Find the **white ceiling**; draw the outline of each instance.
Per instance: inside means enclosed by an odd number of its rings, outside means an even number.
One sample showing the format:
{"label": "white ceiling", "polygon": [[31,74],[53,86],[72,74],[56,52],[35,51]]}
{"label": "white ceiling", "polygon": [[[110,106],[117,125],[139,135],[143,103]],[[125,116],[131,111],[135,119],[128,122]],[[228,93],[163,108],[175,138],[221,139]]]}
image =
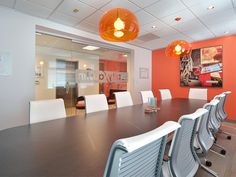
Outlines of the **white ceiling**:
{"label": "white ceiling", "polygon": [[[192,42],[226,35],[225,32],[229,32],[227,35],[236,34],[236,0],[0,0],[0,5],[9,7],[31,15],[47,19],[86,31],[98,34],[98,26],[99,20],[103,13],[108,10],[115,7],[122,7],[127,8],[136,14],[138,18],[140,26],[140,36],[150,33],[156,34],[159,38],[147,41],[137,39],[129,43],[149,49],[156,49],[166,47],[172,40],[181,39]],[[182,20],[177,22],[173,19],[180,16]],[[206,9],[212,4],[215,8],[211,10]],[[75,8],[79,9],[78,13],[72,12]],[[155,30],[151,27],[155,25]]]}

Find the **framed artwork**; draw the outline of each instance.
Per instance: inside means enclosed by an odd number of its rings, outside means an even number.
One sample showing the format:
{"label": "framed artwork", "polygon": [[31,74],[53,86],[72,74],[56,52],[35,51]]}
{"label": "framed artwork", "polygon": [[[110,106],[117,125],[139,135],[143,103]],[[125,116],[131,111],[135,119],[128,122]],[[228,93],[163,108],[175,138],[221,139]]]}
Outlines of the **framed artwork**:
{"label": "framed artwork", "polygon": [[148,79],[149,77],[149,69],[147,68],[139,68],[139,78],[142,79]]}
{"label": "framed artwork", "polygon": [[191,56],[185,57],[181,57],[180,60],[180,85],[182,86],[199,87],[222,87],[223,83],[223,46],[211,46],[213,47],[208,47],[197,49],[192,50],[192,52]]}

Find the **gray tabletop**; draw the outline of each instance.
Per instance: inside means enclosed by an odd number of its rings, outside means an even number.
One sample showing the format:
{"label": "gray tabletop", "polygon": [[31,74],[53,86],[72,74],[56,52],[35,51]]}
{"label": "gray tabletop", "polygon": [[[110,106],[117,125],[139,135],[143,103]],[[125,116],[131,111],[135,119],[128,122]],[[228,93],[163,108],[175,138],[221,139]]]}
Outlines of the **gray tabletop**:
{"label": "gray tabletop", "polygon": [[5,176],[38,177],[102,177],[112,143],[117,139],[137,135],[153,129],[161,125],[168,120],[178,121],[179,117],[184,114],[192,113],[198,108],[202,107],[207,102],[202,100],[173,99],[160,102],[157,103],[161,110],[156,113],[144,114],[145,105],[136,105],[128,107],[94,113],[80,117],[77,116],[50,121],[4,130],[0,132],[0,177]]}

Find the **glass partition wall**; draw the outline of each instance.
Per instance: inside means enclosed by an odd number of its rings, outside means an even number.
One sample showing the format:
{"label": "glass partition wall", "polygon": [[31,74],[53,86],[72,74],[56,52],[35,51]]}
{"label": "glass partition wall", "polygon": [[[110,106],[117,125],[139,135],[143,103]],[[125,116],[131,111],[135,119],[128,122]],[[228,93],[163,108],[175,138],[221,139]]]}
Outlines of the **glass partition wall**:
{"label": "glass partition wall", "polygon": [[110,108],[114,108],[115,103],[114,96],[114,92],[127,90],[128,86],[128,75],[127,62],[130,56],[130,53],[126,51],[119,51],[102,47],[91,45],[73,41],[74,40],[54,36],[45,34],[37,33],[36,36],[36,55],[35,78],[35,99],[38,100],[53,99],[60,98],[64,99],[67,115],[69,116],[77,114],[84,114],[85,105],[83,96],[102,93],[106,95]]}

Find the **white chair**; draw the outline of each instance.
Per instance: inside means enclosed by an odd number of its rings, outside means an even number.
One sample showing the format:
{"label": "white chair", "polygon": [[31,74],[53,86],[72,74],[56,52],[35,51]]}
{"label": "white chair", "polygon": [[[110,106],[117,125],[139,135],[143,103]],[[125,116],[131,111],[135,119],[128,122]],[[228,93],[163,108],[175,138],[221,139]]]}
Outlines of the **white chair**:
{"label": "white chair", "polygon": [[189,91],[189,97],[187,98],[191,99],[194,99],[207,100],[207,89],[192,88],[190,88]]}
{"label": "white chair", "polygon": [[159,89],[161,97],[161,101],[162,100],[172,99],[172,97],[171,93],[169,89]]}
{"label": "white chair", "polygon": [[208,113],[208,110],[201,108],[190,114],[181,116],[178,122],[181,126],[181,128],[175,131],[174,135],[169,152],[169,157],[168,162],[163,164],[163,176],[168,177],[174,177],[172,176],[181,177],[194,177],[197,172],[198,168],[200,167],[210,173],[214,176],[218,176],[215,173],[205,166],[201,164],[194,149],[193,142],[193,141],[196,136],[196,129],[198,122],[199,119],[203,116]]}
{"label": "white chair", "polygon": [[154,98],[153,92],[151,91],[140,91],[141,97],[142,99],[142,103],[148,103],[148,98]]}
{"label": "white chair", "polygon": [[217,95],[213,98],[216,99],[220,101],[220,102],[217,107],[216,114],[215,114],[216,119],[214,119],[215,121],[212,126],[214,131],[214,133],[222,133],[226,135],[229,140],[231,139],[231,134],[222,130],[221,127],[222,123],[227,117],[228,116],[226,112],[225,111],[225,105],[226,99],[229,94],[231,94],[231,92],[229,91],[225,92],[221,93],[223,94]]}
{"label": "white chair", "polygon": [[126,91],[127,92],[115,92],[114,95],[115,93],[116,107],[119,108],[128,106],[132,106],[133,104],[132,98],[130,92]]}
{"label": "white chair", "polygon": [[157,128],[153,130],[143,134],[128,138],[120,139],[113,143],[109,156],[103,177],[145,177],[143,176],[152,177],[162,177],[162,165],[164,152],[168,134],[174,131],[180,127],[179,123],[170,121]]}
{"label": "white chair", "polygon": [[66,113],[63,99],[53,99],[51,100],[46,100],[30,101],[30,124],[35,123],[52,120],[66,117]]}
{"label": "white chair", "polygon": [[108,105],[106,97],[104,94],[97,94],[95,95],[89,95],[85,96],[85,105],[86,113],[98,112],[99,111],[108,110]]}

